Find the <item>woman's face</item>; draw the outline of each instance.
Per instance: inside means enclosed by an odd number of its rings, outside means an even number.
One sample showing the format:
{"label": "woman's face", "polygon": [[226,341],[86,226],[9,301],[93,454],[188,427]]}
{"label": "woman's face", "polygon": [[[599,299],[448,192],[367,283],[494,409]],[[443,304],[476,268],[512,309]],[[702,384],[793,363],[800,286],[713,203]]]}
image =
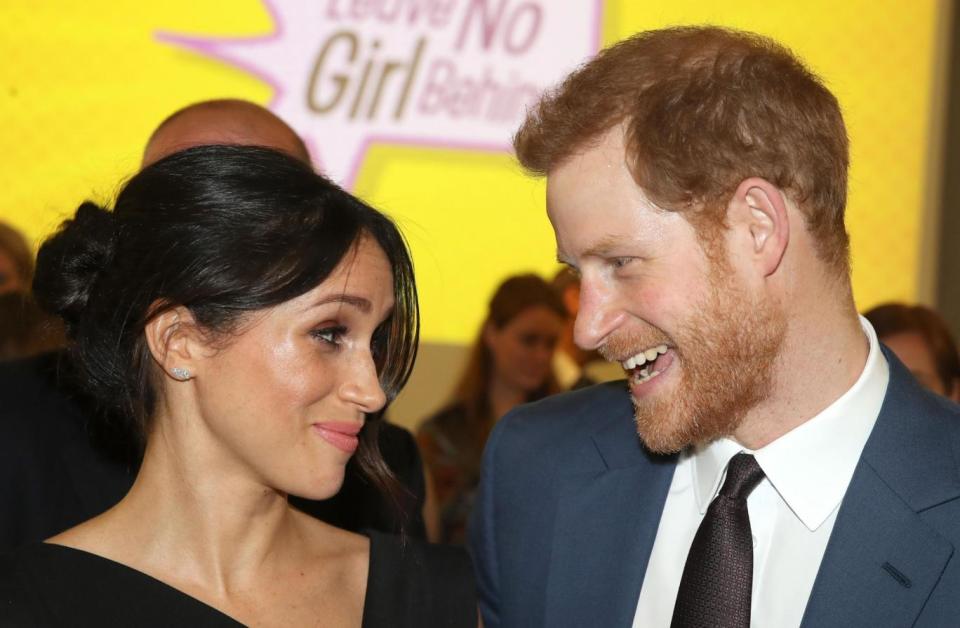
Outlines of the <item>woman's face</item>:
{"label": "woman's face", "polygon": [[23,285],[18,269],[12,257],[0,248],[0,294],[19,291],[26,291],[28,286]]}
{"label": "woman's face", "polygon": [[563,319],[555,312],[546,306],[538,306],[525,309],[502,327],[497,329],[494,325],[488,325],[485,332],[485,341],[493,356],[494,376],[508,386],[526,392],[532,392],[544,384],[550,372],[553,356],[563,325]]}
{"label": "woman's face", "polygon": [[198,363],[194,381],[200,413],[220,447],[223,461],[245,473],[252,470],[257,481],[280,491],[313,499],[328,498],[340,490],[345,466],[357,446],[357,435],[367,415],[383,408],[386,396],[380,385],[370,344],[376,329],[391,314],[394,304],[392,271],[383,250],[371,239],[365,236],[323,283],[305,294],[256,314],[222,349],[212,351]]}
{"label": "woman's face", "polygon": [[934,354],[921,334],[913,331],[907,331],[882,337],[880,340],[889,347],[897,357],[911,372],[918,381],[931,391],[941,395],[947,395],[950,391],[946,390],[937,370]]}

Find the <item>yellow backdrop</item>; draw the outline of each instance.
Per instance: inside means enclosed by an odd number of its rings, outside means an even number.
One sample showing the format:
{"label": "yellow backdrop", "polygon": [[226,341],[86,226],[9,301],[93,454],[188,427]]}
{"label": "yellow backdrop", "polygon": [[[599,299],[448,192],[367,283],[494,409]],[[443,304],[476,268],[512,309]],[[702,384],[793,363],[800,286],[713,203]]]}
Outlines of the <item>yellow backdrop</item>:
{"label": "yellow backdrop", "polygon": [[[269,17],[259,0],[168,0],[154,4],[131,0],[88,0],[84,2],[9,0],[0,5],[0,116],[3,140],[0,155],[0,215],[38,241],[85,197],[108,201],[121,179],[135,170],[145,138],[166,114],[192,101],[231,96],[267,103],[272,95],[268,85],[232,66],[157,42],[154,31],[226,36],[255,35],[272,31]],[[935,0],[809,0],[803,3],[749,0],[697,1],[608,0],[605,7],[602,39],[607,44],[639,30],[674,24],[711,22],[766,33],[794,48],[826,81],[844,107],[852,143],[852,167],[848,224],[853,237],[854,285],[861,308],[888,299],[915,299],[918,295],[925,204],[933,186],[930,137],[935,124],[938,34],[946,7]],[[464,343],[475,332],[491,289],[505,274],[527,270],[553,272],[554,243],[543,211],[543,184],[524,177],[508,155],[380,145],[370,150],[357,178],[356,191],[397,218],[412,242],[421,290],[425,340]]]}

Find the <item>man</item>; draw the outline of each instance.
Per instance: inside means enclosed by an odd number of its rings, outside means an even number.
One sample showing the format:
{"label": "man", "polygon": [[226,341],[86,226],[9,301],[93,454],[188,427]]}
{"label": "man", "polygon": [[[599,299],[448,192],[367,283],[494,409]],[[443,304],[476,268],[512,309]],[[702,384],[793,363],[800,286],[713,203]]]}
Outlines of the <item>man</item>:
{"label": "man", "polygon": [[848,158],[846,133],[836,99],[790,52],[766,38],[717,28],[678,28],[639,34],[600,53],[533,109],[514,141],[522,165],[547,177],[547,209],[556,234],[558,257],[582,274],[581,303],[575,329],[576,343],[623,365],[629,383],[605,384],[529,405],[502,420],[488,442],[471,540],[486,627],[585,626],[955,626],[960,616],[960,560],[952,556],[960,538],[960,426],[957,407],[924,391],[892,355],[880,348],[870,324],[856,316],[849,277],[848,237],[843,224]]}
{"label": "man", "polygon": [[221,99],[199,102],[180,109],[161,122],[151,135],[144,150],[142,165],[147,166],[170,154],[195,146],[215,144],[259,145],[280,151],[307,163],[311,162],[308,150],[299,135],[280,118],[265,108],[247,101],[236,99]]}
{"label": "man", "polygon": [[[89,420],[102,411],[77,379],[68,356],[62,351],[19,362],[0,363],[0,552],[27,542],[41,541],[106,510],[120,500],[131,485],[139,465],[139,454],[132,438],[122,430],[123,421]],[[320,502],[291,497],[296,507],[336,526],[353,530],[372,528],[393,533],[403,529],[414,537],[426,537],[421,513],[425,492],[422,463],[412,434],[397,426],[381,422],[378,441],[385,460],[404,488],[400,510],[385,502],[375,487],[366,480],[352,461],[348,466],[342,489],[334,498]],[[174,152],[194,146],[215,143],[258,145],[274,148],[309,163],[309,153],[298,135],[280,118],[256,104],[240,100],[216,100],[193,104],[174,113],[159,125],[144,148],[144,167]]]}

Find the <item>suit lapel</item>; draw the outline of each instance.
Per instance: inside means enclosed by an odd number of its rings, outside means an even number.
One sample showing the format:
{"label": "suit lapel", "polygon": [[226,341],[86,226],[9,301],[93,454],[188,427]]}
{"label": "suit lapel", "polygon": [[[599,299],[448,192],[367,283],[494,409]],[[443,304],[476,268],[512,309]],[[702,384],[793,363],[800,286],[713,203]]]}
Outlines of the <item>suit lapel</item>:
{"label": "suit lapel", "polygon": [[632,623],[646,567],[675,465],[675,457],[653,457],[643,449],[634,430],[632,419],[615,422],[593,437],[594,454],[602,459],[605,471],[578,475],[568,479],[560,494],[555,522],[547,593],[545,626],[580,626],[629,627]]}
{"label": "suit lapel", "polygon": [[955,421],[955,417],[947,416],[932,397],[923,393],[898,361],[887,353],[890,370],[890,381],[885,401],[842,503],[801,624],[808,627],[862,625],[912,626],[954,552],[953,545],[924,522],[923,513],[960,497],[960,486],[951,439],[945,438],[945,421]]}
{"label": "suit lapel", "polygon": [[929,527],[887,486],[870,466],[861,464],[842,505],[807,606],[802,626],[814,627],[843,626],[912,626],[954,551],[953,546]]}

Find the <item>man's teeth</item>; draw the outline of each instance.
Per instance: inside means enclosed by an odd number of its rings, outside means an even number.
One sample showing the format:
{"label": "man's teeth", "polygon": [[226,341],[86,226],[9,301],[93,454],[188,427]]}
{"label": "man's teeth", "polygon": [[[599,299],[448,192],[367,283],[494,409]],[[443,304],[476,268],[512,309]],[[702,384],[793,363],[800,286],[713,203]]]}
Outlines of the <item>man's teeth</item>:
{"label": "man's teeth", "polygon": [[[658,355],[665,354],[667,350],[667,346],[663,344],[640,352],[621,363],[624,370],[631,370],[638,366],[641,366],[647,362],[651,362],[656,359]],[[640,372],[642,376],[646,369]]]}
{"label": "man's teeth", "polygon": [[644,383],[657,376],[661,373],[657,370],[652,372],[647,372],[650,370],[645,368],[641,370],[637,375],[637,383]]}

